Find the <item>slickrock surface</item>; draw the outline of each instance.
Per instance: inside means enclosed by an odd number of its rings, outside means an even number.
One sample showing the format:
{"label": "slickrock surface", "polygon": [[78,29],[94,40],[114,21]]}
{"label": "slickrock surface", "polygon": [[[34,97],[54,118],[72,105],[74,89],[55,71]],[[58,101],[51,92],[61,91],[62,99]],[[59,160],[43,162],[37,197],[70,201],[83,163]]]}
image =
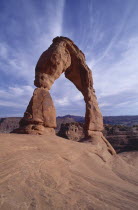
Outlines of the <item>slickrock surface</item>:
{"label": "slickrock surface", "polygon": [[44,135],[8,134],[0,134],[0,209],[3,210],[55,210],[61,209],[72,210],[78,210],[82,209],[91,210],[116,210],[120,209],[125,210],[138,210],[138,205],[137,201],[138,193],[137,185],[138,181],[138,171],[136,167],[136,163],[138,159],[138,153],[126,153],[122,158],[118,155],[112,156],[104,146],[100,146],[101,144],[90,145],[85,143],[80,143],[63,139],[54,135],[48,136]]}

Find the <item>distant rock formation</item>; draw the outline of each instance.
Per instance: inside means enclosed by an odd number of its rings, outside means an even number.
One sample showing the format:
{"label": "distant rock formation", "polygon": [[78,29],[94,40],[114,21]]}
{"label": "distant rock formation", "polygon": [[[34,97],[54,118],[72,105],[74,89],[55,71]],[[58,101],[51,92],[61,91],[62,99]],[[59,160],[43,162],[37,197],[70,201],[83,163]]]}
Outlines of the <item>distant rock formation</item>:
{"label": "distant rock formation", "polygon": [[[138,124],[136,127],[136,125],[132,127],[120,125],[106,125],[105,124],[103,133],[105,137],[113,147],[117,153],[128,151],[134,151],[138,150]],[[72,122],[70,123],[62,123],[59,132],[56,134],[59,136],[67,139],[70,140],[81,142],[91,142],[91,140],[89,139],[84,138],[84,123]]]}
{"label": "distant rock formation", "polygon": [[[103,116],[104,125],[105,124],[111,125],[111,127],[114,127],[114,125],[118,125],[131,127],[136,126],[138,125],[138,116],[109,116],[107,117]],[[9,117],[5,118],[0,118],[0,133],[9,133],[15,129],[17,129],[19,126],[19,122],[21,119],[21,117]],[[80,116],[68,115],[64,115],[66,116],[58,116],[56,119],[57,126],[55,130],[56,130],[56,133],[58,133],[60,129],[62,122],[63,124],[67,123],[74,122],[79,122],[84,123],[85,121],[84,117]]]}
{"label": "distant rock formation", "polygon": [[77,141],[81,141],[79,140],[85,137],[84,128],[84,123],[72,122],[71,123],[67,123],[63,124],[62,122],[59,132],[56,134],[59,136],[70,140]]}
{"label": "distant rock formation", "polygon": [[0,118],[0,133],[9,133],[15,129],[17,129],[19,127],[19,123],[22,118],[20,117],[9,117],[5,118]]}
{"label": "distant rock formation", "polygon": [[[20,122],[20,127],[14,132],[21,133],[36,134],[55,133],[54,129],[56,126],[56,114],[55,110],[49,91],[55,80],[58,79],[64,71],[66,78],[70,80],[84,96],[84,100],[86,104],[85,125],[85,136],[90,138],[91,136],[93,142],[99,139],[105,140],[102,134],[103,126],[103,118],[98,106],[97,100],[93,86],[93,82],[91,70],[89,68],[86,64],[84,55],[74,43],[69,39],[65,37],[55,37],[53,41],[52,45],[41,55],[36,66],[35,73],[35,79],[34,84],[37,88],[34,92],[33,96],[28,106],[23,118]],[[110,143],[108,146],[111,153],[116,154]]]}
{"label": "distant rock formation", "polygon": [[59,115],[56,119],[57,126],[55,130],[57,134],[59,132],[62,124],[70,123],[74,122],[75,123],[76,122],[75,119],[67,115],[65,116],[59,117]]}
{"label": "distant rock formation", "polygon": [[103,133],[106,138],[110,143],[116,151],[118,153],[126,151],[131,151],[138,150],[138,124],[137,126],[135,125],[132,127],[120,125],[105,125],[105,128]]}

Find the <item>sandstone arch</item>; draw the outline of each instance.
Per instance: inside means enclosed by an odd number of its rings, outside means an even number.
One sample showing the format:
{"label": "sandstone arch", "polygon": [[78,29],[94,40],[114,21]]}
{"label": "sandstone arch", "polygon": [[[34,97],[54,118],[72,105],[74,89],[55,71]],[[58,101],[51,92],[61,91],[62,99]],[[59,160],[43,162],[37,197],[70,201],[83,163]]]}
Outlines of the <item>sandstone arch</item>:
{"label": "sandstone arch", "polygon": [[54,133],[54,129],[56,126],[56,113],[52,99],[49,92],[50,89],[55,80],[59,78],[62,73],[65,73],[65,77],[71,81],[84,96],[84,100],[86,104],[85,125],[86,137],[91,136],[91,137],[100,136],[100,139],[102,135],[101,131],[103,130],[103,120],[102,115],[99,109],[93,86],[92,74],[90,69],[86,64],[85,60],[85,56],[79,48],[69,39],[65,37],[55,37],[51,45],[40,57],[36,66],[35,73],[35,77],[34,84],[37,88],[35,90],[32,98],[28,106],[23,118],[20,122],[20,128],[15,132],[22,133],[35,134]]}

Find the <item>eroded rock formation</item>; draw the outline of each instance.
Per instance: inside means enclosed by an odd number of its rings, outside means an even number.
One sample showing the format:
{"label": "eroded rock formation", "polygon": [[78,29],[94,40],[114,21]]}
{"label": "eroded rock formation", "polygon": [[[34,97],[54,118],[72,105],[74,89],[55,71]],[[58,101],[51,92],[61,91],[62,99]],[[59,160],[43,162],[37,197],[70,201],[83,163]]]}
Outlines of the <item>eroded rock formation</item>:
{"label": "eroded rock formation", "polygon": [[19,124],[20,124],[20,128],[15,131],[21,133],[34,134],[40,134],[55,133],[54,127],[55,129],[56,127],[56,113],[54,105],[51,97],[49,91],[45,88],[36,88],[30,101],[23,118],[21,120]]}
{"label": "eroded rock formation", "polygon": [[[84,100],[86,104],[85,127],[85,133],[86,137],[91,137],[94,139],[101,138],[103,127],[103,119],[100,111],[98,105],[95,93],[93,86],[92,74],[90,69],[86,64],[84,55],[74,43],[69,39],[65,37],[55,37],[53,41],[52,45],[41,55],[36,66],[35,73],[35,78],[34,85],[37,87],[21,122],[20,123],[20,128],[15,132],[26,133],[41,134],[49,132],[53,133],[56,126],[56,116],[54,106],[51,98],[49,92],[48,92],[56,79],[58,79],[64,71],[66,78],[70,80],[84,96]],[[111,149],[114,154],[114,151],[111,147]]]}
{"label": "eroded rock formation", "polygon": [[84,132],[84,124],[82,123],[74,122],[70,122],[72,123],[67,123],[63,124],[62,122],[59,132],[57,134],[58,136],[71,140],[75,141],[79,141],[85,137]]}

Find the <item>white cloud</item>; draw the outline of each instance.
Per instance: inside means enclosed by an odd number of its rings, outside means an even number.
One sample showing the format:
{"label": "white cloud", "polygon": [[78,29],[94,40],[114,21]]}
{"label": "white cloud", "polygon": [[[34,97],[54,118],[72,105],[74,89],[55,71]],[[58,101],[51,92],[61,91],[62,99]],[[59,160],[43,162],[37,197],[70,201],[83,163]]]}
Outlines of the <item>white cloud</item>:
{"label": "white cloud", "polygon": [[57,105],[62,106],[66,106],[70,104],[69,99],[68,97],[66,97],[59,99],[55,99],[55,105],[56,105],[59,106]]}
{"label": "white cloud", "polygon": [[25,105],[17,102],[7,101],[0,100],[0,106],[9,107],[20,108],[24,108],[25,106]]}
{"label": "white cloud", "polygon": [[[120,114],[125,112],[131,114],[137,114],[137,110],[135,104],[138,100],[137,95],[138,95],[138,91],[137,87],[138,83],[138,63],[137,59],[138,55],[138,36],[132,36],[124,40],[121,39],[116,43],[111,47],[114,47],[110,50],[110,54],[105,56],[101,61],[97,63],[93,60],[94,65],[92,69],[93,71],[94,83],[94,87],[96,90],[96,95],[98,96],[98,100],[103,114],[107,114],[108,112],[113,115]],[[89,62],[90,66],[92,63]],[[112,109],[112,114],[111,112]]]}
{"label": "white cloud", "polygon": [[[121,53],[121,57],[118,57],[118,55],[116,55],[116,61],[113,62],[105,65],[99,64],[99,66],[95,66],[93,76],[94,74],[95,82],[95,86],[100,97],[111,95],[115,95],[125,91],[131,91],[129,90],[136,92],[137,90],[138,67],[137,57],[138,55],[138,38],[133,38],[129,39],[129,42],[126,42],[125,50]],[[105,62],[109,62],[106,59]]]}
{"label": "white cloud", "polygon": [[6,55],[8,55],[7,46],[5,43],[0,43],[0,59],[7,59],[8,56]]}
{"label": "white cloud", "polygon": [[99,103],[99,106],[100,108],[104,107],[108,107],[112,104],[108,103],[104,102],[106,103]]}
{"label": "white cloud", "polygon": [[27,105],[33,93],[33,87],[29,86],[21,86],[19,87],[10,87],[6,90],[2,89],[0,91],[0,106],[11,107],[19,107],[17,106],[25,108]]}
{"label": "white cloud", "polygon": [[19,79],[17,80],[21,80],[22,77],[28,84],[33,84],[34,72],[34,66],[35,68],[33,61],[32,56],[31,56],[26,52],[22,51],[22,50],[17,48],[15,51],[15,49],[11,47],[6,45],[6,44],[1,42],[0,45],[0,46],[2,50],[0,56],[0,58],[1,74],[5,74],[10,76],[8,77],[17,78]]}
{"label": "white cloud", "polygon": [[[127,10],[124,6],[124,13],[121,14],[122,18],[117,20],[114,25],[110,27],[110,21],[108,22],[107,18],[110,12],[101,10],[95,11],[94,9],[96,5],[92,2],[89,2],[88,14],[86,14],[86,10],[83,10],[86,4],[82,0],[80,3],[81,10],[75,14],[76,16],[75,22],[69,22],[73,20],[68,16],[64,17],[63,18],[66,0],[54,0],[50,1],[42,1],[40,4],[43,11],[40,15],[40,8],[37,8],[34,2],[30,1],[26,4],[22,1],[21,3],[22,11],[17,12],[17,8],[13,7],[13,10],[9,10],[11,3],[7,4],[8,9],[0,16],[4,19],[7,16],[10,25],[5,25],[6,33],[12,35],[11,41],[5,41],[5,37],[0,40],[0,64],[1,76],[7,79],[7,89],[3,88],[0,89],[0,94],[1,106],[5,105],[6,106],[17,107],[15,101],[25,107],[32,96],[35,65],[42,52],[48,48],[55,36],[65,35],[64,32],[68,31],[66,35],[69,33],[76,43],[79,43],[78,47],[84,51],[89,61],[88,63],[93,72],[94,81],[94,85],[100,106],[103,111],[112,109],[112,107],[116,107],[116,114],[117,112],[117,106],[119,111],[125,106],[130,106],[128,99],[134,104],[138,104],[135,98],[130,100],[130,95],[136,95],[138,92],[137,85],[138,71],[138,64],[137,59],[138,53],[138,37],[134,36],[129,36],[126,27],[128,19],[128,14],[130,14],[133,4],[128,4]],[[85,104],[82,95],[71,82],[64,78],[63,74],[53,85],[51,92],[53,99],[58,110],[62,109],[66,110],[66,113],[72,112],[82,114],[85,109]],[[63,29],[63,20],[65,25],[67,19],[69,24]],[[116,16],[116,9],[113,15],[113,20]],[[128,36],[122,36],[124,30]],[[85,14],[87,18],[80,19]],[[81,24],[79,24],[78,20],[81,20]],[[12,82],[10,84],[10,78],[12,78]],[[90,61],[91,54],[93,58]],[[26,34],[22,34],[22,32],[26,32]],[[14,87],[13,85],[13,81],[15,81]],[[16,13],[19,19],[16,17]]]}
{"label": "white cloud", "polygon": [[[104,58],[102,63],[100,63],[93,68],[94,86],[96,89],[96,95],[98,96],[99,106],[104,114],[110,113],[113,115],[123,112],[125,105],[131,109],[126,112],[131,113],[133,105],[136,103],[137,97],[133,98],[130,96],[134,96],[138,94],[137,84],[138,84],[137,80],[138,76],[138,64],[137,60],[138,52],[138,37],[132,37],[127,40],[122,41],[118,42],[117,48],[121,48],[120,54],[115,54],[113,49],[111,54],[112,58],[112,62],[108,62],[108,55],[105,60]],[[69,111],[75,102],[76,108],[81,110],[80,113],[82,113],[82,109],[85,109],[85,105],[82,94],[77,90],[75,86],[70,83],[67,79],[65,82],[63,75],[60,79],[55,82],[56,83],[51,92],[55,101],[55,104],[59,110],[60,106],[68,108]],[[57,100],[60,103],[56,103]],[[128,101],[129,98],[129,103]]]}
{"label": "white cloud", "polygon": [[8,89],[6,90],[1,89],[0,92],[0,98],[13,98],[15,97],[27,95],[27,96],[30,95],[28,96],[32,95],[33,91],[33,87],[31,86],[18,86],[20,87],[14,86],[16,87],[8,87]]}
{"label": "white cloud", "polygon": [[[51,2],[53,1],[45,2],[45,5],[44,3],[45,14],[40,18],[37,13],[32,3],[28,3],[27,6],[24,4],[22,5],[23,9],[24,11],[25,9],[26,16],[24,21],[28,18],[32,25],[31,37],[29,33],[28,32],[28,37],[29,45],[25,45],[28,43],[21,43],[22,46],[15,47],[14,45],[8,45],[5,41],[1,40],[0,41],[0,61],[1,71],[2,73],[12,75],[12,77],[18,78],[18,80],[22,80],[21,79],[25,80],[26,84],[32,85],[33,83],[35,71],[35,66],[42,52],[46,50],[52,42],[52,39],[56,36],[58,36],[62,34],[62,26],[64,7],[65,0],[60,0],[57,2],[58,1]],[[11,30],[9,26],[9,33],[14,30],[17,34],[18,33],[20,32],[19,27],[20,29],[20,21],[19,23],[17,18],[16,21],[15,20],[11,20],[12,28]],[[30,9],[32,13],[31,17],[30,15]],[[15,22],[16,23],[14,25],[13,22]]]}

